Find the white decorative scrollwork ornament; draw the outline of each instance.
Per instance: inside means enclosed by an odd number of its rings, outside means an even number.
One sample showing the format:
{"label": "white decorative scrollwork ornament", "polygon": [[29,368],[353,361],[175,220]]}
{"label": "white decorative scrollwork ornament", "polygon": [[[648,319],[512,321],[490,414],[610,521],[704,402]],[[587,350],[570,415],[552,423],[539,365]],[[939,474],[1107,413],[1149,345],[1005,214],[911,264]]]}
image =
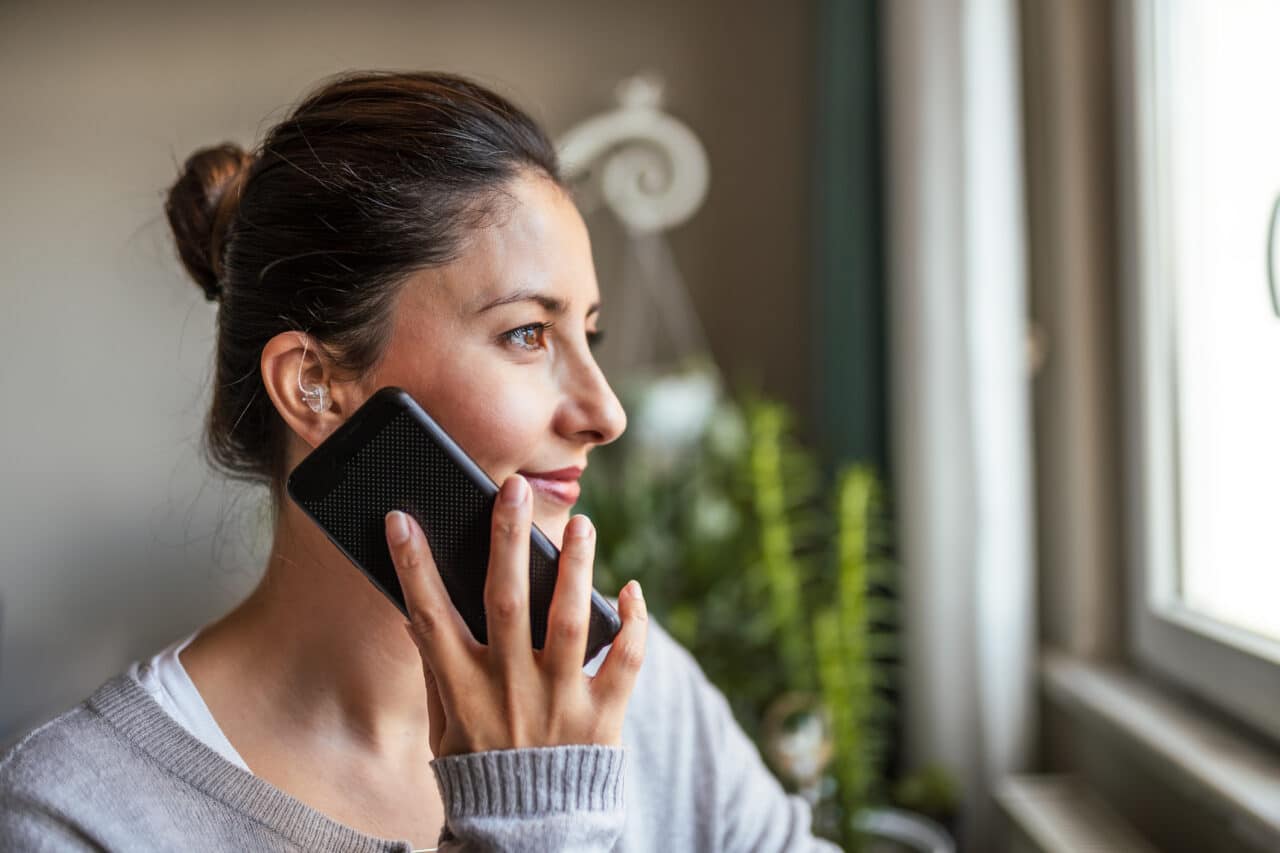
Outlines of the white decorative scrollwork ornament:
{"label": "white decorative scrollwork ornament", "polygon": [[662,111],[663,85],[654,75],[641,75],[624,80],[616,89],[619,107],[578,124],[562,137],[558,147],[566,181],[573,183],[586,179],[598,189],[599,195],[628,230],[634,233],[657,233],[687,221],[698,209],[706,196],[709,182],[709,165],[704,147],[688,127]]}

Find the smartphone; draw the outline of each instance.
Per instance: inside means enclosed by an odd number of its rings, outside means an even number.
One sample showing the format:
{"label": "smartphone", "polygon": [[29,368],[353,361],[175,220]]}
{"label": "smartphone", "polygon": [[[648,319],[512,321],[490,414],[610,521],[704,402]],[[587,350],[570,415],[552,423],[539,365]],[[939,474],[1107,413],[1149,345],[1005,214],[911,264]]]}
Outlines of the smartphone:
{"label": "smartphone", "polygon": [[[351,562],[407,616],[402,592],[385,537],[385,514],[398,509],[412,515],[423,529],[448,594],[477,641],[488,644],[483,591],[488,567],[492,513],[499,487],[405,390],[388,386],[375,393],[291,472],[285,491]],[[533,648],[543,648],[548,614],[558,572],[559,550],[534,523],[531,528],[529,578],[531,639]],[[585,664],[616,636],[621,627],[621,619],[609,602],[593,588]]]}

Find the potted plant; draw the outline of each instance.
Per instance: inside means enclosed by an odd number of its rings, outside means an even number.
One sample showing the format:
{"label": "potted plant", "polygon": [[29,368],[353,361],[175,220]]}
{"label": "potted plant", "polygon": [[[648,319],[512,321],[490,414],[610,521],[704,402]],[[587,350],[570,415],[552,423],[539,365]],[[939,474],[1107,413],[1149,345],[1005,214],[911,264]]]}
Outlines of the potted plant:
{"label": "potted plant", "polygon": [[884,758],[892,735],[896,640],[894,580],[880,484],[872,468],[851,464],[824,480],[814,455],[792,437],[792,415],[784,405],[750,392],[727,394],[713,365],[696,360],[679,372],[634,381],[620,388],[632,425],[617,443],[598,451],[583,478],[582,510],[592,517],[598,531],[597,573],[602,586],[614,588],[632,576],[642,581],[650,609],[680,644],[692,651],[780,778],[814,805],[814,830],[852,849],[876,849],[874,839],[893,838],[901,850],[953,850],[949,837],[931,821],[907,810],[889,810]]}

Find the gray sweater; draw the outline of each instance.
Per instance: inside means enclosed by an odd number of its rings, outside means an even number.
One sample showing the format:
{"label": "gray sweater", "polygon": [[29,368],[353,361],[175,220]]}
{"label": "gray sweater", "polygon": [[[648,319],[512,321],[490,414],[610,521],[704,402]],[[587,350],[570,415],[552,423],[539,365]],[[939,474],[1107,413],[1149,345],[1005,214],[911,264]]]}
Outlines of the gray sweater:
{"label": "gray sweater", "polygon": [[[431,761],[447,814],[440,850],[705,851],[834,851],[839,848],[810,834],[810,809],[800,797],[786,794],[761,761],[759,753],[734,720],[723,696],[709,683],[691,656],[651,619],[645,659],[627,710],[622,747],[572,746],[502,750],[441,758]],[[135,680],[123,673],[107,681],[84,702],[33,731],[0,759],[0,850],[43,851],[124,850],[411,851],[408,841],[376,838],[339,823],[220,756],[167,715]]]}

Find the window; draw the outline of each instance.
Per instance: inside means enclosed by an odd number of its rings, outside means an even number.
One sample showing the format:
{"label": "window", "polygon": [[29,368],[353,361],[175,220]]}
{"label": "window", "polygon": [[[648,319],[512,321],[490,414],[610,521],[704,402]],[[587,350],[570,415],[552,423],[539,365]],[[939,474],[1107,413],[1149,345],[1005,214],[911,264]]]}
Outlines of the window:
{"label": "window", "polygon": [[1130,61],[1119,66],[1125,106],[1128,216],[1125,336],[1130,344],[1125,387],[1134,490],[1130,506],[1137,523],[1134,566],[1139,573],[1133,612],[1138,659],[1219,702],[1260,728],[1280,737],[1280,268],[1270,281],[1271,250],[1280,188],[1280,109],[1274,105],[1274,81],[1280,80],[1280,3],[1268,0],[1207,3],[1200,0],[1134,0],[1131,27],[1121,30]]}

